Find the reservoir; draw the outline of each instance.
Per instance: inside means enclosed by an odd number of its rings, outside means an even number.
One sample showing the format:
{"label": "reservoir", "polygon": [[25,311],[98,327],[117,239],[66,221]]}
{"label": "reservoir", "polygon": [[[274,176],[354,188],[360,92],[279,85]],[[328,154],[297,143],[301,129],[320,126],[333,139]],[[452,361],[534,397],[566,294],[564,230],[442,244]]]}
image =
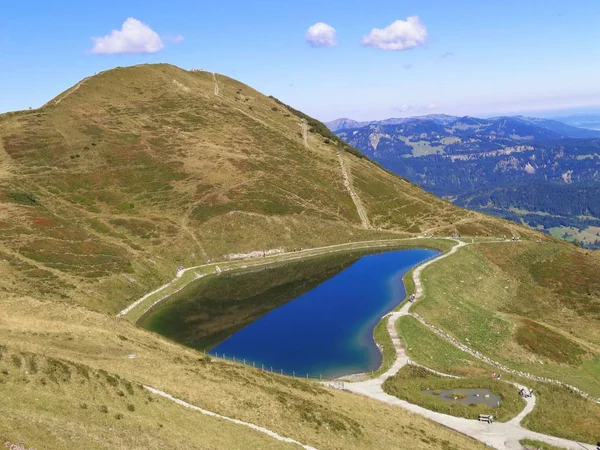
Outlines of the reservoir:
{"label": "reservoir", "polygon": [[185,345],[242,362],[289,375],[330,378],[378,369],[382,358],[373,338],[373,329],[382,317],[393,309],[406,297],[402,279],[404,274],[420,263],[438,255],[439,251],[424,249],[409,249],[370,254],[357,252],[341,254],[282,264],[273,267],[234,272],[226,272],[193,282],[168,300],[158,305],[139,320],[140,325]]}

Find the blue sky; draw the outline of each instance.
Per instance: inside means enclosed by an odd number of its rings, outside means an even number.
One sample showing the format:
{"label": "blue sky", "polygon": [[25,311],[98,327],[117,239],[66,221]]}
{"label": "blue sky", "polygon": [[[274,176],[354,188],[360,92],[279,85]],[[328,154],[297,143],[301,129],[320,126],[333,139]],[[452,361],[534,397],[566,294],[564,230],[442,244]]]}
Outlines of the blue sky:
{"label": "blue sky", "polygon": [[[0,22],[0,112],[37,107],[86,76],[107,68],[150,62],[168,62],[184,68],[196,67],[229,75],[324,121],[344,116],[362,120],[434,113],[481,115],[504,113],[527,113],[541,116],[573,111],[600,110],[600,0],[514,0],[492,1],[459,0],[321,1],[306,0],[232,1],[171,0],[167,2],[130,0],[91,2],[64,0],[53,1],[4,0]],[[122,27],[127,18],[134,18],[151,28],[146,53],[113,54],[119,49],[106,40],[104,50],[93,50],[99,39]],[[375,28],[384,29],[397,20],[406,21],[410,17],[417,17],[417,30],[400,25],[386,42],[375,32],[370,40],[363,40]],[[321,27],[321,46],[309,45],[306,38],[308,28],[321,22],[336,30]],[[386,43],[399,49],[385,51]]]}

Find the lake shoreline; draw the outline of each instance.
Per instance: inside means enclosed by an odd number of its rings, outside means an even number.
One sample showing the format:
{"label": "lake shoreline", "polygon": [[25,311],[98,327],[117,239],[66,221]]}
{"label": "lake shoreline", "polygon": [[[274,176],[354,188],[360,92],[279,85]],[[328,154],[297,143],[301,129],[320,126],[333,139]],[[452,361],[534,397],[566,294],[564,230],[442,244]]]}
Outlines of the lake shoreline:
{"label": "lake shoreline", "polygon": [[288,262],[258,271],[252,268],[221,273],[218,277],[206,277],[168,301],[159,305],[144,317],[143,326],[172,340],[222,358],[249,363],[280,373],[305,377],[332,379],[360,372],[376,371],[382,362],[382,350],[373,337],[374,329],[384,316],[398,307],[406,297],[402,277],[424,262],[439,255],[442,251],[419,247],[406,249],[374,249],[374,253],[355,251],[297,262]]}

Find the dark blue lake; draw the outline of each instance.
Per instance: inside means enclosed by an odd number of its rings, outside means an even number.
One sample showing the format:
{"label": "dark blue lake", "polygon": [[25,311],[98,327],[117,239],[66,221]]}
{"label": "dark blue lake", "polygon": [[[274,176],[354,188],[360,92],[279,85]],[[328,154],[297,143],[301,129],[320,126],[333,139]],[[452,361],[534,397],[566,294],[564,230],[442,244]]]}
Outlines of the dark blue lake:
{"label": "dark blue lake", "polygon": [[373,331],[380,318],[398,305],[406,297],[402,278],[405,273],[423,261],[438,255],[438,251],[423,249],[409,249],[361,256],[335,275],[266,314],[239,330],[210,350],[211,354],[225,354],[228,359],[245,360],[278,372],[282,370],[288,374],[295,372],[297,376],[326,377],[335,377],[353,373],[376,370],[381,362],[381,356],[373,338]]}

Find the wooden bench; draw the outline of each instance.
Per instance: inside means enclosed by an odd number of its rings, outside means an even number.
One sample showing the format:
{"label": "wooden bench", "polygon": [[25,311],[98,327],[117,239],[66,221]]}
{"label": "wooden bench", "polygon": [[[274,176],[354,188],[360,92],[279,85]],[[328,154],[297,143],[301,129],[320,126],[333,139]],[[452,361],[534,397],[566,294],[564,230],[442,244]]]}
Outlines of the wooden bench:
{"label": "wooden bench", "polygon": [[481,421],[488,422],[489,424],[493,423],[493,415],[483,414],[479,414],[479,416],[478,420]]}

